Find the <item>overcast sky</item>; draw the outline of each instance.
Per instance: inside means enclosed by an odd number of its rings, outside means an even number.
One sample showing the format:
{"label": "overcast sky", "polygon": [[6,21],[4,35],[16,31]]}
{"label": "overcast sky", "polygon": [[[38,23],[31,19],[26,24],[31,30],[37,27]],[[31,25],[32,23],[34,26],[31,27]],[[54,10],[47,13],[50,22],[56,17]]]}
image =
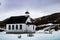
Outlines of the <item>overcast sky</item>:
{"label": "overcast sky", "polygon": [[23,15],[25,12],[25,10],[26,12],[28,8],[28,12],[29,11],[32,18],[36,18],[40,17],[51,14],[56,12],[60,12],[60,0],[0,0],[0,20],[3,20],[11,16],[16,16]]}

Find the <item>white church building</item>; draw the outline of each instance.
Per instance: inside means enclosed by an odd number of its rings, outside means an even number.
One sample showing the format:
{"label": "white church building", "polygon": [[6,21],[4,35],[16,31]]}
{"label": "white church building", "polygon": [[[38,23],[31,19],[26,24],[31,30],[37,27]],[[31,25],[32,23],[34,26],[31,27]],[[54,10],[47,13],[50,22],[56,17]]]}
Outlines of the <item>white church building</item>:
{"label": "white church building", "polygon": [[9,34],[18,34],[23,33],[21,34],[28,33],[35,33],[36,24],[35,26],[31,19],[29,15],[29,14],[28,10],[26,13],[25,11],[25,15],[19,16],[13,16],[8,19],[6,26],[6,33]]}

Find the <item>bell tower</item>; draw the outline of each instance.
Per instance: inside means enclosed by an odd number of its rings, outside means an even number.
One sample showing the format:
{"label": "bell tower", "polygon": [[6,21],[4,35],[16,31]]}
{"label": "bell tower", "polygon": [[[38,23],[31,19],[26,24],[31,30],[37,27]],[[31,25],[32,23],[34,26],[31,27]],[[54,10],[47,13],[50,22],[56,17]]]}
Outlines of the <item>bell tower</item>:
{"label": "bell tower", "polygon": [[27,11],[25,12],[26,16],[29,16],[30,13]]}

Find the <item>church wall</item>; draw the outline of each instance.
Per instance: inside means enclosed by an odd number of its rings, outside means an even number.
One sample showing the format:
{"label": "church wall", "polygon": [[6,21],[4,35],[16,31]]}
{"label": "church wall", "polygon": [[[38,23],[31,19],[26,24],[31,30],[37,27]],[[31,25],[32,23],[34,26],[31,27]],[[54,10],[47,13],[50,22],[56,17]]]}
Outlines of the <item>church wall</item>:
{"label": "church wall", "polygon": [[[16,32],[14,31],[21,32],[25,32],[26,30],[26,24],[7,24],[6,27],[6,31],[11,32],[11,31]],[[11,25],[11,30],[9,30],[9,25]],[[14,30],[12,30],[12,25],[14,25]],[[18,29],[17,31],[16,29],[16,25],[18,25]],[[22,25],[22,29],[19,29],[20,26],[19,25]]]}

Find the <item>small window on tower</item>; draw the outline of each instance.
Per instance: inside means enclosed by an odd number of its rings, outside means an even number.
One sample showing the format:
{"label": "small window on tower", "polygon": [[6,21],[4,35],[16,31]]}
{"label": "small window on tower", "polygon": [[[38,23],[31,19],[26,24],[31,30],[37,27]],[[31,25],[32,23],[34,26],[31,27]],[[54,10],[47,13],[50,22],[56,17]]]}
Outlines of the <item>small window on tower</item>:
{"label": "small window on tower", "polygon": [[33,31],[34,29],[34,24],[33,26]]}

